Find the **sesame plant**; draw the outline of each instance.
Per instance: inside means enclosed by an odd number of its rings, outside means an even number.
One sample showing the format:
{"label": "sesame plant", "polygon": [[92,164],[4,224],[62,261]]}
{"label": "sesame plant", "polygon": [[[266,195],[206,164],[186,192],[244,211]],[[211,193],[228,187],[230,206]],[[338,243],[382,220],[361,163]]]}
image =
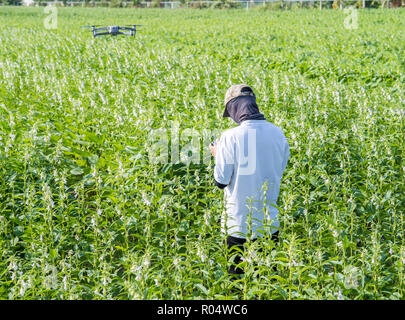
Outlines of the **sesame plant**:
{"label": "sesame plant", "polygon": [[[404,115],[405,97],[404,10],[358,10],[358,28],[345,29],[343,10],[185,10],[81,8],[57,8],[58,26],[54,29],[44,28],[44,8],[22,8],[0,7],[2,26],[0,33],[0,292],[1,299],[405,299],[404,184]],[[259,107],[269,121],[282,128],[290,144],[291,156],[282,181],[279,199],[280,241],[276,244],[267,234],[257,242],[248,241],[241,268],[246,272],[240,279],[233,280],[227,275],[228,257],[220,227],[224,192],[215,187],[212,176],[214,161],[206,154],[211,135],[236,125],[230,120],[222,118],[224,92],[234,83],[247,83],[255,89]],[[191,131],[199,144],[194,145],[194,154],[200,154],[199,161],[187,161],[187,152],[177,159],[170,151],[166,163],[149,155],[155,146],[151,138],[157,131],[168,135],[168,150],[173,150],[177,140],[181,149],[191,143],[183,136]],[[135,37],[95,38],[78,26],[99,23],[108,25],[138,23],[146,25]]]}

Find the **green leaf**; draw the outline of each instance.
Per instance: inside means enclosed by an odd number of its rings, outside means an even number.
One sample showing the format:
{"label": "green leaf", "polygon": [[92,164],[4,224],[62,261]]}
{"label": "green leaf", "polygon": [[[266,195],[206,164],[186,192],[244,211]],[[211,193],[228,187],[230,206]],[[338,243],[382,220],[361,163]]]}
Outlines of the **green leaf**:
{"label": "green leaf", "polygon": [[197,287],[203,292],[207,295],[209,295],[209,293],[208,289],[205,288],[202,284],[198,283],[197,282],[196,287]]}
{"label": "green leaf", "polygon": [[53,249],[51,249],[49,253],[49,255],[51,259],[55,259],[57,256],[57,250]]}
{"label": "green leaf", "polygon": [[80,167],[76,167],[70,170],[71,174],[76,175],[82,175],[84,172],[82,168]]}

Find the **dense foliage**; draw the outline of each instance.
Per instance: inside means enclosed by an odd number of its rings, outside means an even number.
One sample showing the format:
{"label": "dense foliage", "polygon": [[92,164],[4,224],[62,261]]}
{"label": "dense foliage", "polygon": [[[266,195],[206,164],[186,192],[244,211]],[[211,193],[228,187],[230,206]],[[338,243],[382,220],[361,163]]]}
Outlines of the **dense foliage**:
{"label": "dense foliage", "polygon": [[[43,19],[47,16],[40,8],[0,8],[3,27],[0,32],[0,215],[0,297],[8,299],[159,299],[240,298],[253,299],[404,299],[405,290],[404,195],[404,123],[405,11],[381,10],[359,12],[358,30],[344,29],[345,14],[341,11],[259,11],[87,9],[58,9],[58,29],[44,29]],[[267,119],[283,129],[291,145],[291,157],[283,179],[279,200],[281,228],[279,245],[263,238],[263,252],[257,252],[257,243],[250,243],[243,265],[247,275],[235,283],[228,279],[226,253],[218,224],[222,208],[222,191],[213,186],[212,164],[161,164],[150,161],[148,154],[151,145],[148,138],[154,129],[165,128],[170,134],[173,123],[178,123],[180,130],[194,129],[202,135],[207,130],[224,130],[235,125],[230,120],[221,118],[223,96],[229,85],[241,82],[250,84],[257,93],[259,106]],[[106,24],[138,23],[147,25],[135,37],[95,38],[78,26],[102,22]],[[241,296],[231,290],[234,285],[242,291]],[[207,147],[201,140],[201,153]]]}
{"label": "dense foliage", "polygon": [[323,9],[328,8],[334,8],[334,9],[352,6],[360,8],[395,8],[405,6],[405,0],[335,0],[331,1],[319,0],[315,1],[303,0],[279,0],[275,1],[265,0],[211,0],[207,1],[189,0],[97,0],[57,0],[53,1],[47,0],[0,0],[0,5],[14,5],[37,6],[55,5],[60,6],[102,7],[157,7],[176,8],[180,7],[197,8],[222,8],[226,9],[233,8],[247,8],[263,7],[267,9],[283,9],[306,8],[322,7]]}

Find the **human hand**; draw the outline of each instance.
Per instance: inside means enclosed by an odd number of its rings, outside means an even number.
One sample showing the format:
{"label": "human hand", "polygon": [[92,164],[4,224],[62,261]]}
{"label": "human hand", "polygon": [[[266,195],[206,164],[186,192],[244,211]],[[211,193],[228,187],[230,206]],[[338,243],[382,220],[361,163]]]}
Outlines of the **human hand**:
{"label": "human hand", "polygon": [[218,140],[219,139],[217,139],[215,144],[211,143],[209,146],[212,156],[215,157],[216,155],[216,151]]}

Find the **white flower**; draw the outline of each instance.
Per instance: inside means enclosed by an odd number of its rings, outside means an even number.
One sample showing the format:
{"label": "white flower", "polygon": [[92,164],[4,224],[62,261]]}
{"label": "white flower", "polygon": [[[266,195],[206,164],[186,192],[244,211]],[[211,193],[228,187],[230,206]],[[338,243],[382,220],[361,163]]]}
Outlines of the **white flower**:
{"label": "white flower", "polygon": [[151,202],[149,200],[146,196],[147,195],[143,194],[143,198],[144,202],[147,206],[150,206]]}
{"label": "white flower", "polygon": [[67,290],[67,277],[66,275],[63,279],[63,290]]}
{"label": "white flower", "polygon": [[201,260],[203,263],[205,260],[205,256],[202,250],[200,249],[202,248],[198,248],[197,250],[197,254],[198,256]]}
{"label": "white flower", "polygon": [[20,290],[20,296],[23,296],[25,292],[26,286],[26,282],[25,284],[24,280],[22,280]]}
{"label": "white flower", "polygon": [[143,265],[144,268],[148,268],[150,264],[150,261],[148,257],[147,256],[144,260]]}
{"label": "white flower", "polygon": [[142,270],[142,266],[133,265],[130,270],[131,272],[136,273],[140,272]]}
{"label": "white flower", "polygon": [[209,225],[210,216],[208,212],[207,211],[204,215],[204,222],[206,226],[210,226]]}

